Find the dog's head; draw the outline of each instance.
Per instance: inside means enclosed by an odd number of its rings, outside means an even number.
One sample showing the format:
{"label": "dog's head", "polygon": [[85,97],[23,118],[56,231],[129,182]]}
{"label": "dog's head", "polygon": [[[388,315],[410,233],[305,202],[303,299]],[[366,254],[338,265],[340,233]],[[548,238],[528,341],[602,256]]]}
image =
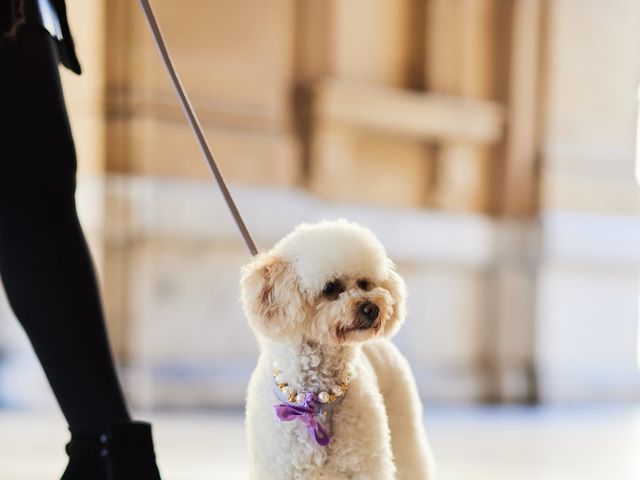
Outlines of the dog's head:
{"label": "dog's head", "polygon": [[367,228],[342,220],[309,224],[302,224],[279,242],[269,251],[258,254],[242,271],[241,280],[242,303],[251,327],[259,334],[280,342],[297,343],[304,339],[324,344],[334,344],[358,342],[381,336],[391,336],[405,318],[405,285],[377,238]]}

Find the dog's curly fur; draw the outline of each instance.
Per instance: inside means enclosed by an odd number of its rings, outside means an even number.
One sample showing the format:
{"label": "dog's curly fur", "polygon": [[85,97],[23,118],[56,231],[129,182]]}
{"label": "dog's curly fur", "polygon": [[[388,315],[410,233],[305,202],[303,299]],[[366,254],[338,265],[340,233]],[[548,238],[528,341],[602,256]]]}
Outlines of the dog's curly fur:
{"label": "dog's curly fur", "polygon": [[[260,253],[241,271],[241,297],[246,316],[259,341],[261,353],[249,385],[246,412],[246,424],[251,463],[251,478],[257,480],[279,479],[433,479],[432,460],[422,422],[422,408],[410,368],[406,360],[388,338],[399,328],[405,317],[405,285],[380,243],[370,231],[356,224],[339,220],[314,224],[302,224],[268,251]],[[330,429],[331,441],[327,447],[316,445],[301,422],[278,422],[272,408],[278,402],[272,390],[274,361],[282,372],[282,376],[298,392],[330,390],[349,366],[353,367],[353,377],[346,397],[334,407]],[[379,314],[373,321],[364,319],[360,308],[364,302],[371,302],[379,308]]]}

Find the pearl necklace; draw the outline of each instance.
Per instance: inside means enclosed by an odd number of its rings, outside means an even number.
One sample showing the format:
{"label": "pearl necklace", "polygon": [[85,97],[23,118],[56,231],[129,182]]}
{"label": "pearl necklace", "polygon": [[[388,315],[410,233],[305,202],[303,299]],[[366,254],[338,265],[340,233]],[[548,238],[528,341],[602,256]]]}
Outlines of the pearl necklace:
{"label": "pearl necklace", "polygon": [[[352,377],[352,373],[351,369],[347,369],[346,373],[343,375],[340,383],[334,386],[328,391],[325,390],[321,391],[317,394],[317,398],[320,403],[329,404],[335,401],[347,392]],[[305,393],[294,391],[292,387],[281,378],[281,370],[274,366],[273,376],[277,387],[285,396],[290,403],[303,404],[305,397]]]}

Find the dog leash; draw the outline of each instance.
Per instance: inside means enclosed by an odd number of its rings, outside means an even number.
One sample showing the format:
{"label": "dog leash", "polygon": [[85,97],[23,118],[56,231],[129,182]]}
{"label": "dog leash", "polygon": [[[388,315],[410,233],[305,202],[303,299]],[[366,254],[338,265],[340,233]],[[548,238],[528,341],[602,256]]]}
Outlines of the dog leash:
{"label": "dog leash", "polygon": [[258,251],[251,235],[247,228],[227,186],[226,183],[204,134],[199,120],[177,73],[156,19],[150,4],[148,0],[140,0],[141,6],[161,57],[173,84],[182,107],[192,130],[198,141],[201,150],[211,171],[215,178],[230,211],[251,254],[256,255]]}

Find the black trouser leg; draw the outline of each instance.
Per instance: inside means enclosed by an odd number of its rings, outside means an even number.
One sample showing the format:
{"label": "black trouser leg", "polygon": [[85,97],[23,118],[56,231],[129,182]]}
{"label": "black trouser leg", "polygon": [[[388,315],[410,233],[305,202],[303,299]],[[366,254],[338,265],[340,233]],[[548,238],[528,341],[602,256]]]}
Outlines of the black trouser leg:
{"label": "black trouser leg", "polygon": [[115,371],[106,332],[100,299],[90,255],[77,217],[74,198],[76,165],[75,152],[60,83],[57,54],[52,38],[39,27],[23,27],[15,40],[0,42],[0,273],[11,306],[27,334],[72,431],[83,432],[105,431],[114,421],[130,419]]}

